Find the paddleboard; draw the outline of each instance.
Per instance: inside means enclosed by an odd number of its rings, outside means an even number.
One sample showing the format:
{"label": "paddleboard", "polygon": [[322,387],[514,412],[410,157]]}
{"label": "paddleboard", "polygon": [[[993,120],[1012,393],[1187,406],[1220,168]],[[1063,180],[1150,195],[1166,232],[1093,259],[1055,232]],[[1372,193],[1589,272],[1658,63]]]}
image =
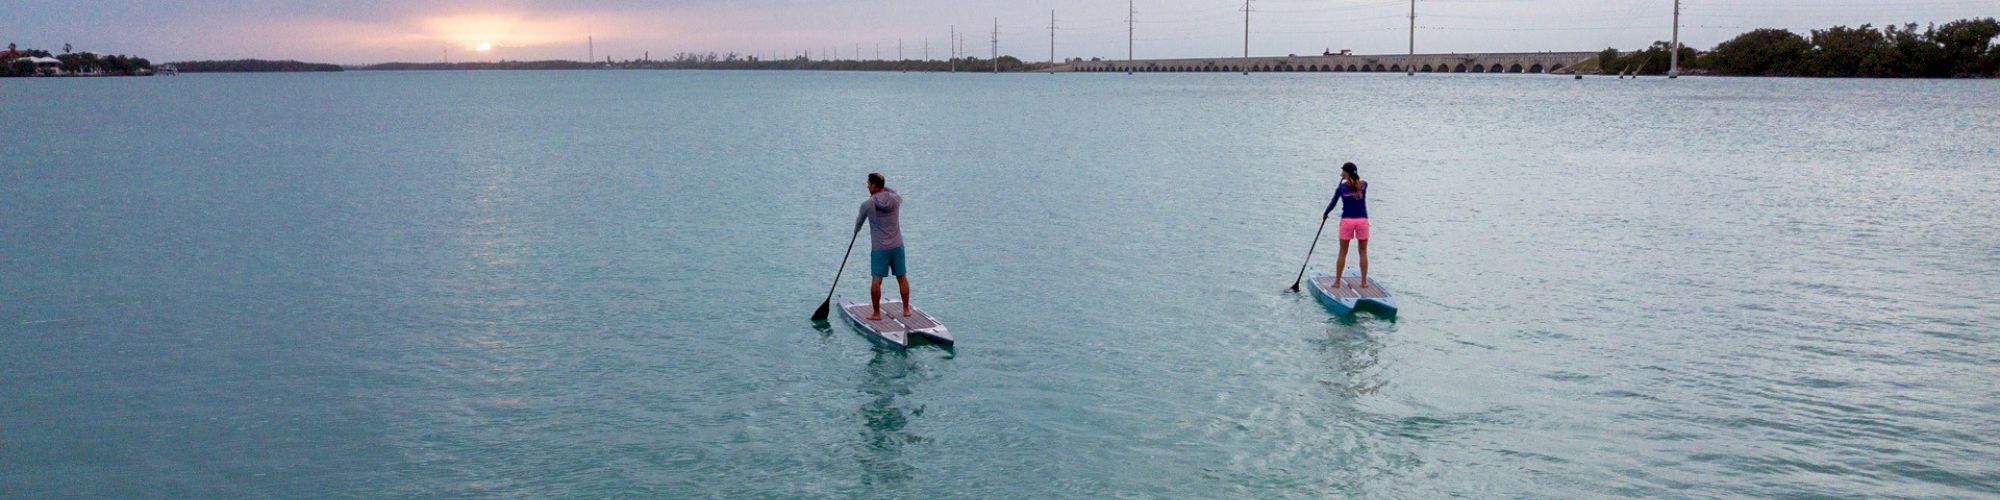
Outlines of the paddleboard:
{"label": "paddleboard", "polygon": [[938,345],[951,346],[955,341],[946,327],[920,308],[913,308],[914,315],[906,317],[902,314],[902,301],[885,299],[881,304],[882,316],[880,320],[868,320],[874,308],[869,302],[844,298],[839,302],[842,313],[873,342],[897,349],[907,348],[913,340],[921,340]]}
{"label": "paddleboard", "polygon": [[1344,277],[1336,277],[1328,273],[1314,271],[1310,276],[1310,283],[1317,299],[1336,314],[1347,315],[1355,313],[1357,309],[1366,308],[1385,315],[1394,316],[1397,311],[1397,303],[1393,293],[1373,277],[1368,278],[1366,287],[1361,286],[1363,281],[1356,273],[1350,273]]}

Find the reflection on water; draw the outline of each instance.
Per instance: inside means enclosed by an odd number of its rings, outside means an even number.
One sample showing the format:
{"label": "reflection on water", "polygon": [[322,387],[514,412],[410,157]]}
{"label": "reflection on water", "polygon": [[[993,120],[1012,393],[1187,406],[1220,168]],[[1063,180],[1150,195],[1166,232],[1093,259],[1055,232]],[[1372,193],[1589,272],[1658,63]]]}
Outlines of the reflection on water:
{"label": "reflection on water", "polygon": [[858,461],[862,467],[864,485],[899,485],[915,476],[915,469],[903,457],[903,446],[924,441],[923,437],[907,431],[912,420],[923,415],[924,407],[907,408],[907,403],[899,405],[897,398],[912,394],[916,385],[922,381],[922,368],[905,353],[878,349],[866,367],[866,373],[860,391],[869,397],[859,411],[864,423]]}
{"label": "reflection on water", "polygon": [[1393,334],[1393,322],[1373,322],[1358,323],[1352,318],[1341,319],[1341,326],[1334,328],[1323,337],[1309,341],[1326,357],[1329,365],[1334,368],[1331,380],[1320,380],[1322,384],[1345,396],[1373,395],[1388,383],[1381,375],[1381,355],[1384,345],[1377,336]]}

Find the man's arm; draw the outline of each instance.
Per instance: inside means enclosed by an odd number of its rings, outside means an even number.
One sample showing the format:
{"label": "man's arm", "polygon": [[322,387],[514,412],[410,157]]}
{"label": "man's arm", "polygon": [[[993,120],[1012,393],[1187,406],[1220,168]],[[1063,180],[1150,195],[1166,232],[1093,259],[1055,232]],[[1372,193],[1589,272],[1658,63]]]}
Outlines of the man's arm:
{"label": "man's arm", "polygon": [[860,206],[855,224],[854,230],[858,232],[866,222],[868,213],[874,208],[874,201],[871,197]]}

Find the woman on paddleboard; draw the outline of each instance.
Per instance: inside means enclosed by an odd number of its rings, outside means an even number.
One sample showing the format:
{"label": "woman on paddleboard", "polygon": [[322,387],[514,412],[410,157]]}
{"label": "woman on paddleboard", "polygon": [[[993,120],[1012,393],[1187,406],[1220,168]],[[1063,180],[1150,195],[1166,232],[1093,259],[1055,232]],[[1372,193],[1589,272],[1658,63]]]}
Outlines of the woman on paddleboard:
{"label": "woman on paddleboard", "polygon": [[1329,218],[1336,205],[1341,206],[1342,220],[1338,227],[1339,247],[1335,276],[1343,276],[1350,242],[1358,239],[1359,270],[1361,279],[1358,288],[1368,288],[1368,262],[1367,251],[1369,235],[1369,224],[1366,206],[1366,194],[1369,184],[1362,180],[1354,163],[1348,162],[1342,166],[1342,181],[1323,215],[1323,221]]}

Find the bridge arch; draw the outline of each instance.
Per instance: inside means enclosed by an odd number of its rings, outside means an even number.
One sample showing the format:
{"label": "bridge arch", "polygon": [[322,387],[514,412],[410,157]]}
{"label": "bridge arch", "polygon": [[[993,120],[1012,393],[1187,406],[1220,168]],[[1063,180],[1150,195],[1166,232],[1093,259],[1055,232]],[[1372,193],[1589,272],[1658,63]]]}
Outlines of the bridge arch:
{"label": "bridge arch", "polygon": [[1483,64],[1476,64],[1472,66],[1472,72],[1477,73],[1486,73],[1486,66]]}
{"label": "bridge arch", "polygon": [[1548,70],[1552,72],[1559,71],[1565,68],[1566,66],[1560,63],[1557,63],[1552,65]]}
{"label": "bridge arch", "polygon": [[1395,72],[1399,72],[1403,71],[1403,67],[1399,64],[1397,65],[1392,65],[1389,71]]}
{"label": "bridge arch", "polygon": [[1428,64],[1426,64],[1421,67],[1420,71],[1425,73],[1429,73],[1434,72],[1434,67]]}
{"label": "bridge arch", "polygon": [[1507,73],[1522,73],[1524,68],[1517,62],[1508,68]]}
{"label": "bridge arch", "polygon": [[1528,71],[1530,73],[1535,73],[1539,74],[1544,72],[1544,67],[1538,63],[1531,66]]}
{"label": "bridge arch", "polygon": [[1467,66],[1462,63],[1457,65],[1453,69],[1453,73],[1463,73],[1467,72]]}
{"label": "bridge arch", "polygon": [[1488,73],[1500,73],[1504,72],[1504,68],[1500,64],[1497,63],[1488,67]]}

